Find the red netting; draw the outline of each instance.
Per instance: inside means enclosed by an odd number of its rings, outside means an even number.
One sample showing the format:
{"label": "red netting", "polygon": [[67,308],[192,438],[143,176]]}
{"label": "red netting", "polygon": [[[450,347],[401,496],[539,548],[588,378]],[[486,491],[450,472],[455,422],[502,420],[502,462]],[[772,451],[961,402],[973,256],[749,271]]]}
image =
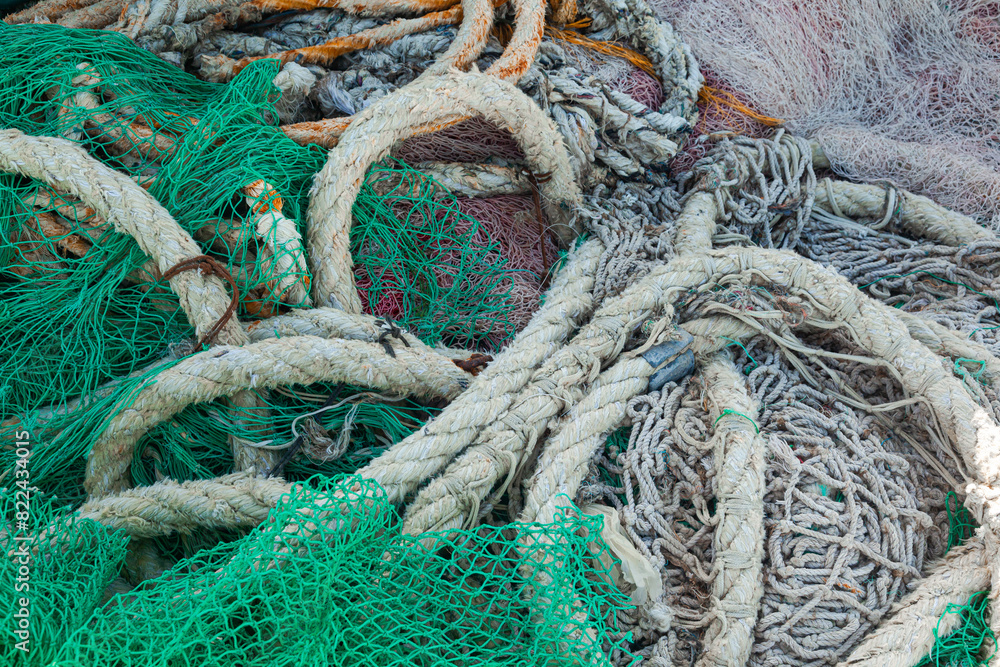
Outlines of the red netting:
{"label": "red netting", "polygon": [[[774,128],[763,123],[734,107],[731,102],[749,109],[749,101],[745,96],[724,84],[713,72],[702,68],[705,82],[703,92],[698,98],[699,117],[691,135],[681,151],[671,162],[671,170],[675,175],[691,168],[695,162],[706,154],[713,146],[712,142],[699,141],[699,137],[719,132],[732,132],[739,135],[757,138],[769,136],[773,133]],[[709,90],[714,91],[708,94],[704,92]]]}
{"label": "red netting", "polygon": [[628,75],[616,81],[612,86],[615,90],[628,95],[633,99],[643,104],[652,111],[658,110],[665,100],[662,86],[658,80],[638,68],[632,68]]}
{"label": "red netting", "polygon": [[512,275],[511,296],[516,308],[509,316],[511,324],[518,330],[524,327],[538,307],[542,289],[542,281],[549,267],[556,257],[558,249],[550,234],[542,232],[541,224],[531,196],[508,195],[489,198],[457,198],[457,205],[462,212],[479,222],[480,230],[473,238],[482,244],[491,240],[499,244],[501,254],[508,260],[510,269],[519,272]]}
{"label": "red netting", "polygon": [[474,117],[430,134],[413,137],[404,141],[395,153],[396,157],[409,164],[415,164],[423,162],[481,162],[493,157],[514,161],[524,160],[524,156],[510,131],[499,128],[480,117]]}

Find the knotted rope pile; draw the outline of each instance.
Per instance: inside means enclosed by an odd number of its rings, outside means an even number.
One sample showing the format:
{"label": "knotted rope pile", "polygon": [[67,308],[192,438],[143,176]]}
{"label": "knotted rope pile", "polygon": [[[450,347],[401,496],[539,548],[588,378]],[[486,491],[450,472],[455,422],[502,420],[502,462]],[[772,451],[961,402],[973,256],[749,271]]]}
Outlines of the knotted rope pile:
{"label": "knotted rope pile", "polygon": [[[330,148],[299,222],[266,180],[242,186],[237,208],[277,241],[258,249],[278,315],[250,323],[231,316],[238,299],[216,275],[178,270],[203,254],[197,240],[139,185],[69,139],[102,138],[100,118],[59,138],[0,132],[0,170],[44,184],[52,209],[86,210],[134,241],[174,292],[203,349],[181,348],[81,396],[11,417],[4,427],[75,442],[86,501],[70,514],[53,499],[28,531],[35,561],[52,563],[89,540],[93,581],[79,591],[75,619],[51,639],[47,659],[82,665],[102,655],[95,633],[138,664],[152,664],[148,637],[167,636],[156,617],[197,619],[196,648],[169,654],[232,657],[242,648],[250,665],[296,653],[320,664],[371,659],[370,641],[386,665],[419,655],[427,664],[529,654],[536,664],[629,664],[636,655],[654,664],[917,664],[958,621],[942,613],[985,589],[998,596],[1000,439],[994,254],[1000,241],[973,220],[892,186],[859,185],[816,177],[829,163],[819,146],[779,130],[771,139],[723,141],[674,182],[662,172],[691,125],[701,77],[687,48],[640,2],[584,3],[593,43],[617,34],[660,80],[664,97],[656,111],[568,64],[572,49],[545,40],[545,5],[523,0],[505,43],[482,73],[460,71],[498,48],[492,3],[341,4],[326,17],[353,40],[282,52],[285,93],[306,92],[319,78],[293,61],[325,65],[358,46],[417,47],[403,36],[446,22],[462,23],[436,61],[359,107],[326,71],[326,103],[353,115],[284,126],[285,136]],[[532,191],[545,231],[563,250],[538,310],[488,364],[475,349],[429,345],[390,321],[364,314],[349,240],[369,168],[408,139],[467,122],[478,117],[509,133],[511,161],[427,167],[478,193]],[[96,2],[85,6],[47,0],[15,18],[42,16],[70,26],[114,26],[140,43],[200,57],[201,73],[221,80],[264,71],[259,64],[203,56],[218,31],[284,9],[281,3]],[[170,428],[191,452],[199,446],[184,417],[200,405],[229,430],[232,470],[211,479],[173,480],[154,466],[158,480],[136,488],[150,430]],[[353,478],[286,482],[281,474],[300,453],[324,463],[345,456],[362,401],[338,393],[350,387],[374,402],[410,401],[399,415],[415,425],[388,437]],[[171,150],[170,136],[146,121],[121,125],[107,144],[125,165],[159,138],[158,156]],[[250,532],[185,560],[157,550],[168,536],[231,535]],[[980,527],[964,546],[948,547],[949,492],[957,495]],[[308,605],[300,626],[256,611],[282,596]],[[289,400],[291,441],[275,437],[276,394]],[[81,92],[61,99],[64,110],[100,106]],[[70,87],[105,85],[82,63]],[[429,14],[376,27],[366,16]],[[335,435],[323,414],[350,403]],[[567,24],[579,8],[566,1],[553,14]],[[43,440],[31,456],[57,466]],[[249,650],[234,627],[258,633]],[[53,581],[73,579],[68,570],[45,570]],[[62,251],[84,240],[66,231]],[[342,632],[331,646],[309,638]],[[46,234],[36,213],[31,242]],[[208,240],[227,239],[222,219]],[[1000,633],[995,604],[987,625]]]}

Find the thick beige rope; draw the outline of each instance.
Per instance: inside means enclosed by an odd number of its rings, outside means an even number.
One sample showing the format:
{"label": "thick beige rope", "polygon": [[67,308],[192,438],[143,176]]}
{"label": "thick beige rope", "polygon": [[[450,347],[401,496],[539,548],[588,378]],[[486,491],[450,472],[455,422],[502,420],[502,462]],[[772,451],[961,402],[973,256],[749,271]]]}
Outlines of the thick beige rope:
{"label": "thick beige rope", "polygon": [[297,337],[268,340],[241,347],[220,346],[185,359],[156,375],[129,404],[115,415],[93,446],[89,456],[85,486],[92,499],[128,488],[127,475],[135,444],[147,431],[191,404],[209,401],[248,389],[261,389],[296,384],[308,385],[318,382],[335,382],[356,384],[423,398],[454,398],[469,386],[470,376],[441,355],[398,345],[393,358],[379,345],[358,341]]}
{"label": "thick beige rope", "polygon": [[[294,309],[288,314],[248,323],[246,327],[250,342],[258,342],[270,339],[298,336],[315,336],[323,338],[338,338],[374,342],[380,337],[381,329],[375,323],[378,318],[364,314],[353,314],[334,308],[314,308],[310,309]],[[403,335],[409,345],[415,347],[426,347],[424,343],[411,334],[405,333]]]}
{"label": "thick beige rope", "polygon": [[268,479],[255,477],[246,473],[237,473],[209,480],[193,480],[180,483],[168,478],[149,486],[126,490],[118,494],[86,502],[78,511],[78,518],[95,520],[112,529],[122,529],[134,537],[156,537],[174,533],[187,534],[206,529],[251,529],[263,522],[280,497],[292,490],[292,486],[280,479]]}
{"label": "thick beige rope", "polygon": [[394,145],[432,123],[446,124],[462,118],[480,115],[497,125],[511,130],[525,155],[532,171],[546,180],[541,186],[544,207],[550,227],[566,243],[575,237],[574,216],[583,199],[574,179],[567,152],[553,123],[532,100],[513,85],[479,74],[463,74],[452,70],[446,75],[428,78],[421,86],[401,88],[366,108],[345,132],[316,179],[308,213],[310,258],[314,278],[313,297],[316,305],[340,307],[351,312],[360,312],[361,304],[354,283],[349,246],[352,208],[369,166],[386,156]]}
{"label": "thick beige rope", "polygon": [[624,420],[628,401],[647,390],[650,377],[656,369],[640,356],[629,356],[620,359],[600,376],[586,396],[563,418],[554,434],[547,440],[538,461],[536,471],[528,484],[523,509],[518,520],[524,522],[553,523],[558,511],[566,507],[567,500],[572,500],[589,469],[590,461],[595,451],[602,445],[608,434]]}
{"label": "thick beige rope", "polygon": [[676,221],[677,229],[674,242],[674,248],[676,256],[682,256],[703,251],[712,248],[712,237],[715,231],[716,223],[723,213],[719,208],[715,195],[711,191],[701,190],[691,194],[685,203]]}
{"label": "thick beige rope", "polygon": [[603,245],[595,238],[570,253],[565,266],[557,275],[540,309],[525,328],[473,382],[469,389],[417,432],[398,443],[359,472],[362,476],[379,481],[393,502],[399,502],[423,481],[436,473],[476,438],[482,428],[508,409],[535,369],[554,353],[574,328],[591,312],[594,280]]}
{"label": "thick beige rope", "polygon": [[948,359],[973,359],[983,363],[981,376],[992,383],[1000,383],[1000,360],[995,357],[989,348],[933,321],[912,313],[897,311],[898,316],[903,321],[912,337],[925,345],[934,352]]}
{"label": "thick beige rope", "polygon": [[[431,178],[453,195],[463,197],[494,197],[504,195],[530,195],[534,190],[529,176],[523,168],[486,164],[423,162],[414,164],[413,168]],[[401,180],[402,175],[379,180],[373,185],[377,194],[385,194]]]}
{"label": "thick beige rope", "polygon": [[[536,472],[526,485],[525,504],[518,521],[526,522],[537,521],[545,523],[553,521],[558,511],[568,507],[567,501],[576,497],[579,488],[589,469],[593,456],[603,445],[608,435],[627,418],[626,407],[631,398],[647,391],[651,377],[657,369],[643,358],[628,354],[620,357],[612,367],[602,372],[589,389],[588,393],[562,417],[545,444],[536,466]],[[758,333],[735,318],[724,316],[714,316],[684,323],[681,328],[694,335],[690,348],[698,355],[712,355],[731,343],[723,337],[736,339]]]}
{"label": "thick beige rope", "polygon": [[421,81],[426,77],[445,73],[452,68],[464,71],[477,59],[487,44],[494,19],[494,0],[462,0],[460,15],[461,24],[453,42],[445,52],[413,82]]}
{"label": "thick beige rope", "polygon": [[[294,304],[311,305],[307,264],[302,238],[294,221],[287,218],[282,214],[281,199],[270,184],[263,181],[257,181],[243,188],[247,203],[254,213],[253,223],[257,236],[262,240],[261,255],[261,267],[264,274],[280,277],[267,283],[272,296],[284,302]],[[264,191],[272,197],[264,201],[256,201]]]}
{"label": "thick beige rope", "polygon": [[842,217],[885,219],[897,213],[901,227],[914,237],[931,239],[947,245],[957,246],[983,239],[996,239],[996,233],[986,229],[967,216],[944,208],[926,197],[897,189],[825,179],[816,188],[814,205]]}
{"label": "thick beige rope", "polygon": [[432,530],[456,530],[475,520],[474,512],[498,481],[512,474],[524,456],[544,433],[551,420],[580,401],[586,387],[597,379],[604,363],[618,357],[634,329],[660,309],[667,308],[672,300],[647,279],[628,288],[620,296],[606,302],[570,342],[551,356],[532,374],[530,383],[518,394],[512,406],[481,433],[477,440],[438,477],[426,486],[407,509],[402,530],[412,535]]}
{"label": "thick beige rope", "polygon": [[763,592],[764,518],[764,475],[766,446],[756,423],[761,405],[748,394],[746,382],[727,355],[719,354],[703,370],[703,378],[715,432],[712,440],[716,473],[716,523],[713,536],[714,554],[711,608],[715,616],[703,635],[704,651],[696,664],[700,667],[723,667],[746,664],[752,648],[757,617]]}
{"label": "thick beige rope", "polygon": [[[197,244],[148,193],[130,179],[90,157],[82,148],[64,139],[28,136],[17,130],[0,130],[0,170],[32,178],[51,185],[59,192],[73,195],[104,219],[112,223],[116,231],[133,236],[145,254],[153,258],[160,272],[165,273],[178,262],[203,254]],[[180,273],[168,281],[199,337],[208,332],[226,311],[231,301],[223,282],[218,277],[204,276],[195,270]],[[219,335],[228,344],[241,344],[247,340],[237,321],[231,318]]]}
{"label": "thick beige rope", "polygon": [[892,616],[883,622],[859,644],[845,661],[839,667],[913,667],[927,655],[936,640],[934,629],[941,638],[957,628],[961,620],[959,614],[944,615],[948,604],[965,605],[971,596],[986,589],[990,584],[990,576],[985,549],[981,537],[975,537],[964,545],[953,547],[946,556],[919,585],[917,589],[908,595],[894,608]]}

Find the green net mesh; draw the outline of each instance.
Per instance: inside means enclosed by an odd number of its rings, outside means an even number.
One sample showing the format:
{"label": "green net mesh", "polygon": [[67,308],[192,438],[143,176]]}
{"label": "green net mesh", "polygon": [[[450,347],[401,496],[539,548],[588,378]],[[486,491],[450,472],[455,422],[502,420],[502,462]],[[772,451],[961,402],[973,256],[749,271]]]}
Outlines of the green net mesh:
{"label": "green net mesh", "polygon": [[[394,444],[412,433],[438,411],[413,400],[384,395],[359,387],[322,383],[305,387],[298,386],[282,387],[269,391],[251,390],[262,408],[240,408],[221,401],[193,405],[149,432],[136,449],[132,469],[133,482],[137,485],[148,485],[163,477],[180,480],[216,477],[231,472],[232,459],[227,437],[231,434],[292,455],[282,468],[283,477],[292,480],[303,480],[318,472],[330,476],[354,472]],[[292,450],[293,441],[301,434],[305,444]]]}
{"label": "green net mesh", "polygon": [[998,648],[997,641],[988,623],[988,592],[974,594],[965,605],[949,604],[938,625],[950,614],[959,614],[961,618],[959,627],[944,637],[939,636],[938,627],[934,629],[935,643],[927,656],[917,663],[917,667],[975,667],[988,664]]}
{"label": "green net mesh", "polygon": [[[296,145],[276,127],[276,61],[255,62],[227,86],[202,82],[137,47],[121,34],[95,31],[72,31],[53,25],[0,25],[0,126],[77,141],[94,156],[141,183],[201,245],[202,251],[217,258],[233,276],[240,294],[239,317],[264,318],[300,304],[289,287],[298,283],[306,294],[310,280],[301,244],[291,243],[274,218],[280,214],[301,238],[311,179],[326,161],[326,150]],[[143,368],[193,333],[169,289],[131,239],[118,234],[81,203],[27,179],[0,174],[0,326],[9,334],[0,346],[0,413],[3,419],[93,391],[110,380]],[[365,301],[372,313],[394,318],[429,342],[498,343],[510,336],[510,270],[492,242],[474,242],[478,227],[455,207],[455,200],[430,179],[397,162],[376,170],[369,182],[399,181],[386,195],[367,185],[356,205],[352,247]]]}
{"label": "green net mesh", "polygon": [[[928,653],[915,667],[978,667],[987,665],[998,649],[997,639],[989,626],[988,590],[971,596],[966,605],[949,604],[934,630],[935,642]],[[976,527],[971,515],[954,492],[949,492],[946,497],[946,506],[949,523],[948,549],[963,544],[973,533]],[[942,637],[939,633],[940,624],[951,614],[958,614],[960,618],[959,626],[953,631]]]}
{"label": "green net mesh", "polygon": [[[120,532],[112,532],[98,523],[88,520],[76,520],[53,499],[31,498],[30,511],[20,515],[18,487],[0,489],[0,501],[6,528],[0,532],[0,545],[11,557],[0,559],[0,584],[5,592],[1,609],[3,640],[0,644],[0,663],[7,665],[49,665],[58,650],[75,630],[81,627],[101,603],[106,587],[117,575],[125,556],[128,538]],[[27,621],[30,638],[28,652],[19,650],[16,645],[27,637],[16,635],[22,615],[19,600],[23,597],[29,600]],[[32,533],[39,533],[48,527],[57,539],[31,542],[22,539]],[[22,531],[13,532],[14,519],[25,517],[26,525]]]}
{"label": "green net mesh", "polygon": [[514,308],[510,292],[513,272],[507,269],[508,261],[500,255],[499,244],[491,240],[479,241],[480,225],[458,209],[455,197],[449,195],[433,180],[397,161],[391,161],[389,165],[373,170],[354,205],[354,219],[365,223],[353,226],[350,247],[356,263],[355,280],[367,311],[403,322],[429,344],[444,342],[455,345],[476,346],[491,340],[495,343],[505,342],[513,333],[510,315]]}
{"label": "green net mesh", "polygon": [[316,479],[285,497],[266,522],[243,539],[205,551],[97,609],[85,624],[73,623],[69,640],[52,643],[58,666],[106,664],[169,665],[440,665],[539,666],[602,664],[603,649],[622,643],[614,626],[603,623],[627,604],[600,561],[607,548],[599,541],[600,518],[565,516],[553,525],[515,524],[506,529],[487,527],[446,536],[425,534],[423,544],[400,534],[394,510],[375,483],[350,477],[339,480]]}
{"label": "green net mesh", "polygon": [[[255,62],[227,86],[202,82],[142,50],[119,33],[69,30],[53,25],[0,25],[0,127],[71,139],[110,167],[130,175],[156,198],[201,247],[227,267],[240,292],[239,317],[261,319],[301,304],[290,296],[290,284],[308,291],[309,277],[301,245],[290,244],[275,219],[279,214],[301,238],[311,179],[326,161],[326,150],[294,144],[276,126],[275,61]],[[170,288],[131,238],[120,234],[81,202],[30,179],[0,173],[0,353],[0,442],[20,428],[32,428],[36,442],[32,457],[34,484],[67,501],[81,498],[85,455],[109,419],[128,405],[136,390],[158,371],[150,366],[182,352],[194,333]],[[453,197],[429,178],[396,160],[374,168],[355,205],[352,247],[362,299],[372,314],[388,316],[432,344],[495,345],[514,333],[509,321],[511,268],[475,220],[460,213]],[[238,414],[224,402],[192,407],[154,431],[137,450],[133,481],[145,485],[164,475],[183,480],[220,474],[232,467],[226,434],[244,435],[249,423],[255,442],[264,430],[278,446],[291,438],[291,421],[317,407],[315,402],[273,393],[259,397],[272,414],[265,425],[256,415]],[[340,456],[304,451],[284,468],[295,479],[319,470],[329,474],[350,473],[424,422],[432,412],[425,406],[359,398],[324,413],[317,423],[345,450]],[[350,395],[354,387],[288,388],[292,392]],[[12,466],[13,452],[0,449],[0,464]]]}

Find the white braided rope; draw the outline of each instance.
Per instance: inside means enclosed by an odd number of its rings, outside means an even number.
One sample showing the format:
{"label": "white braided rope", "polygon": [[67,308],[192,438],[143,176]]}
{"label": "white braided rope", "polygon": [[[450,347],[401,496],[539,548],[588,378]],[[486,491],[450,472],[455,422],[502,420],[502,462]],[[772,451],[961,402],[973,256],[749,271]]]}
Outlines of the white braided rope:
{"label": "white braided rope", "polygon": [[583,199],[573,178],[568,155],[552,122],[530,99],[512,85],[480,74],[464,74],[453,71],[445,75],[428,78],[422,86],[402,88],[366,108],[342,135],[324,167],[316,177],[308,213],[310,258],[314,278],[313,295],[316,304],[337,306],[352,312],[360,312],[361,306],[354,284],[349,244],[353,205],[369,166],[386,156],[396,143],[426,128],[429,123],[449,124],[457,119],[480,115],[497,125],[511,130],[527,158],[528,165],[535,173],[549,175],[549,180],[541,186],[544,208],[551,228],[567,243],[574,237],[573,216]]}
{"label": "white braided rope", "polygon": [[716,524],[713,539],[715,557],[713,562],[712,609],[715,615],[704,636],[705,649],[697,664],[701,667],[723,666],[745,664],[751,653],[756,622],[763,590],[762,574],[764,549],[764,476],[766,445],[755,422],[761,406],[748,393],[745,380],[727,356],[719,354],[703,368],[703,376],[715,432],[712,440],[716,470]]}
{"label": "white braided rope", "polygon": [[249,388],[260,389],[293,384],[307,385],[318,382],[336,382],[356,384],[428,398],[454,398],[469,386],[469,375],[442,356],[414,348],[398,347],[393,358],[381,346],[360,341],[299,337],[268,340],[241,347],[220,346],[185,359],[156,375],[154,382],[145,386],[129,404],[114,416],[93,446],[89,456],[85,486],[92,498],[125,489],[135,442],[152,427],[175,414],[188,405],[231,395]]}
{"label": "white braided rope", "polygon": [[470,388],[421,429],[395,445],[359,472],[364,476],[376,480],[384,487],[392,500],[398,502],[422,482],[437,472],[477,437],[483,427],[508,409],[530,378],[534,370],[561,347],[566,337],[591,310],[594,277],[603,246],[597,239],[591,239],[570,254],[566,265],[557,275],[540,309],[525,328],[473,382]]}
{"label": "white braided rope", "polygon": [[242,473],[237,473],[209,480],[191,480],[180,483],[168,478],[149,486],[127,490],[85,503],[78,511],[78,518],[97,521],[112,529],[122,529],[134,537],[151,537],[168,535],[174,533],[188,534],[201,529],[251,529],[264,521],[281,496],[290,492],[293,488],[281,479],[265,479]]}
{"label": "white braided rope", "polygon": [[[0,130],[0,170],[32,178],[47,183],[60,192],[74,195],[104,219],[113,224],[116,231],[134,237],[143,252],[154,259],[159,270],[163,274],[180,261],[203,254],[196,243],[159,203],[128,177],[104,165],[87,154],[82,148],[64,139],[28,136],[17,130]],[[172,290],[178,295],[181,306],[200,337],[204,335],[224,314],[231,300],[221,279],[191,271],[180,273],[169,281]],[[226,344],[242,344],[246,339],[237,322],[232,318],[219,335]]]}

